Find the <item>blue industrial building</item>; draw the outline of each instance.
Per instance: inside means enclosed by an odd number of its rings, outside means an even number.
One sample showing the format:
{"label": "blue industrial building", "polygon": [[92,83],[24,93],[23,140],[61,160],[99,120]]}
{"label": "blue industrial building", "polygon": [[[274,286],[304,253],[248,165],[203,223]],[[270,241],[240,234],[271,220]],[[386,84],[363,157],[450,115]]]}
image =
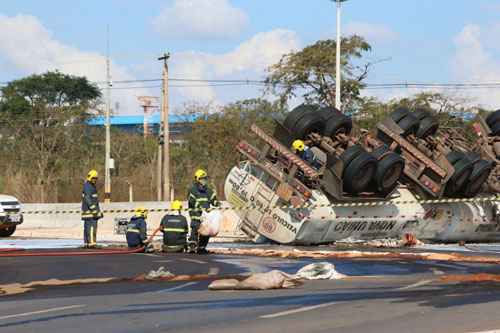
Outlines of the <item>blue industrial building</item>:
{"label": "blue industrial building", "polygon": [[[115,128],[132,133],[142,134],[146,133],[152,135],[158,135],[160,127],[160,115],[157,113],[147,117],[145,123],[145,117],[142,115],[115,115],[110,117],[110,121],[112,128]],[[192,127],[192,123],[199,117],[196,115],[181,115],[173,114],[169,116],[169,126],[171,141],[176,141],[181,140],[182,135],[190,131]],[[105,116],[98,116],[89,120],[89,125],[94,126],[105,126]],[[145,132],[145,125],[147,126],[147,130]]]}

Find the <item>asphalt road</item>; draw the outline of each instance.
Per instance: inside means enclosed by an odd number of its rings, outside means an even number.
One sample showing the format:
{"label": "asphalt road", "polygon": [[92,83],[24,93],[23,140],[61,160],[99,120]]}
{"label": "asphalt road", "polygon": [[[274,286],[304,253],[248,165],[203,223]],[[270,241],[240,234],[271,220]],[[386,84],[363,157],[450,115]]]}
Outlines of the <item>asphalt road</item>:
{"label": "asphalt road", "polygon": [[[450,274],[500,273],[500,267],[493,265],[416,261],[332,260],[339,272],[350,276],[343,280],[309,281],[297,289],[260,291],[207,291],[210,280],[174,282],[134,282],[129,280],[98,284],[44,287],[22,294],[0,297],[0,332],[204,332],[277,332],[284,329],[288,332],[475,332],[500,328],[500,283],[485,282],[465,283],[444,283],[439,279]],[[135,254],[131,255],[85,257],[52,257],[0,258],[0,286],[14,282],[25,283],[56,278],[63,280],[110,277],[129,279],[162,266],[175,274],[209,274],[215,279],[221,275],[260,272],[277,269],[292,273],[313,260],[298,260],[229,256],[216,256]]]}

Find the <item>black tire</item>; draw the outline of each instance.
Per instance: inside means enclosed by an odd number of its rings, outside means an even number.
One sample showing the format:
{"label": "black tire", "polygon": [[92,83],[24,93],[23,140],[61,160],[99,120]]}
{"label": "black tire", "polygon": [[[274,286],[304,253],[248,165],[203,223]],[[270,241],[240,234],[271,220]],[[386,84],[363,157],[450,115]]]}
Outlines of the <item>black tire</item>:
{"label": "black tire", "polygon": [[500,121],[497,122],[490,128],[493,136],[500,136]]}
{"label": "black tire", "polygon": [[445,191],[447,195],[452,196],[456,194],[461,190],[468,180],[472,172],[474,167],[474,163],[469,159],[464,154],[462,158],[456,161],[453,165],[455,170],[453,174],[447,183]]}
{"label": "black tire", "polygon": [[439,122],[432,116],[428,116],[420,120],[419,128],[418,129],[415,135],[419,138],[424,138],[426,137],[435,135],[439,128]]}
{"label": "black tire", "polygon": [[324,122],[323,118],[318,115],[319,114],[315,113],[307,113],[302,116],[293,126],[289,128],[293,140],[294,139],[305,139],[309,134],[314,133],[322,133],[324,126]]}
{"label": "black tire", "polygon": [[493,112],[486,117],[486,122],[489,127],[491,127],[500,120],[500,109]]}
{"label": "black tire", "polygon": [[351,118],[343,114],[339,111],[333,108],[324,108],[319,111],[325,122],[325,126],[322,135],[329,137],[333,137],[337,134],[342,133],[349,135],[352,129],[352,122]]}
{"label": "black tire", "polygon": [[377,160],[373,156],[366,152],[363,152],[355,158],[346,166],[344,166],[343,175],[343,190],[351,194],[357,194],[366,190],[370,183],[375,173],[377,165]]}
{"label": "black tire", "polygon": [[10,237],[16,230],[16,225],[13,225],[8,227],[0,229],[0,237]]}
{"label": "black tire", "polygon": [[376,190],[382,193],[388,193],[392,191],[397,185],[398,181],[402,175],[404,169],[405,163],[404,159],[400,156],[392,152],[390,152],[381,159],[378,162],[374,179]]}
{"label": "black tire", "polygon": [[389,147],[387,144],[383,144],[374,149],[371,153],[378,161],[379,159],[382,155],[388,151],[389,151]]}
{"label": "black tire", "polygon": [[365,152],[366,152],[362,146],[358,145],[353,145],[344,150],[344,151],[339,157],[342,162],[343,162],[344,170],[352,161],[354,159],[361,154]]}
{"label": "black tire", "polygon": [[397,123],[398,122],[403,118],[409,114],[410,114],[410,110],[408,108],[402,107],[398,107],[392,112],[391,112],[389,116]]}
{"label": "black tire", "polygon": [[283,126],[287,128],[287,129],[291,129],[305,114],[315,112],[318,108],[312,105],[303,104],[298,106],[288,113],[284,121],[283,122]]}
{"label": "black tire", "polygon": [[464,187],[462,192],[465,197],[474,197],[480,192],[483,185],[487,180],[494,166],[492,162],[481,159],[474,164],[473,170],[467,182]]}
{"label": "black tire", "polygon": [[405,137],[412,134],[415,134],[419,127],[419,121],[415,117],[410,114],[408,114],[396,123],[398,124],[398,125],[403,131],[402,135]]}
{"label": "black tire", "polygon": [[418,108],[411,112],[411,113],[413,116],[419,120],[421,120],[427,117],[432,117],[432,114],[428,111],[422,108]]}

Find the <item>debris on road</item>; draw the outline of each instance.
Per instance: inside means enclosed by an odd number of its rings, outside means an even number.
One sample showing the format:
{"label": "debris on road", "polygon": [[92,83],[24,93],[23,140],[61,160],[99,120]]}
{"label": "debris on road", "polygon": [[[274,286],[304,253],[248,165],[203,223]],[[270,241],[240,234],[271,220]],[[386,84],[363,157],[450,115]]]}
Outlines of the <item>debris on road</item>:
{"label": "debris on road", "polygon": [[258,290],[281,289],[285,289],[294,288],[302,284],[302,282],[294,276],[277,270],[273,270],[266,273],[256,273],[241,281],[234,279],[225,279],[213,281],[208,287],[211,290]]}
{"label": "debris on road", "polygon": [[345,277],[345,275],[337,272],[334,265],[330,263],[326,262],[322,262],[318,263],[315,263],[307,265],[303,267],[297,272],[295,276],[299,278],[310,280],[317,280],[328,279],[330,280],[341,279]]}
{"label": "debris on road", "polygon": [[264,257],[299,258],[332,259],[351,259],[355,258],[364,259],[375,259],[379,260],[383,259],[414,260],[434,260],[439,261],[462,262],[489,263],[500,264],[500,256],[490,255],[485,255],[469,256],[458,253],[411,252],[395,252],[373,251],[315,251],[292,249],[271,249],[253,248],[249,249],[221,248],[211,248],[210,252],[215,254],[228,255],[242,255]]}
{"label": "debris on road", "polygon": [[500,282],[500,274],[479,273],[477,274],[468,274],[454,275],[450,275],[442,276],[439,281],[446,282],[456,282],[460,283],[467,282]]}
{"label": "debris on road", "polygon": [[41,281],[34,281],[27,283],[23,284],[19,283],[15,283],[0,285],[0,295],[3,296],[19,294],[25,293],[33,290],[38,287],[44,287],[63,286],[85,284],[102,283],[115,282],[121,280],[116,278],[86,278],[82,279],[66,280],[52,279]]}
{"label": "debris on road", "polygon": [[146,274],[145,279],[148,280],[156,280],[162,278],[171,278],[175,276],[174,274],[173,274],[169,271],[165,271],[163,265],[156,270],[152,270]]}

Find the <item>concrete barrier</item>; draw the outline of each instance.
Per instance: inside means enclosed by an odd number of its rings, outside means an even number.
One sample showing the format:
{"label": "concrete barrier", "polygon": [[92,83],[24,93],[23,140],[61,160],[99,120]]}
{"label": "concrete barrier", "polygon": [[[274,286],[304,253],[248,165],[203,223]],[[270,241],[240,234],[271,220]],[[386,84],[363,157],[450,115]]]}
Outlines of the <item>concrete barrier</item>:
{"label": "concrete barrier", "polygon": [[[81,238],[83,234],[83,223],[79,212],[71,214],[65,213],[58,214],[24,214],[24,223],[19,226],[14,236],[29,237]],[[147,202],[118,202],[106,204],[100,204],[102,210],[132,210],[128,213],[105,213],[103,219],[99,221],[98,228],[98,239],[108,241],[124,241],[124,235],[116,235],[114,231],[116,218],[129,218],[133,216],[133,210],[140,206],[150,210],[153,209],[166,209],[170,207],[170,203],[149,201]],[[218,236],[214,238],[214,241],[224,241],[245,240],[248,238],[238,229],[239,217],[232,210],[225,210],[223,213],[223,219],[220,232]],[[81,207],[81,203],[66,203],[62,204],[22,204],[22,211],[41,211],[45,212],[54,211],[79,211]],[[148,233],[152,233],[159,225],[162,218],[167,212],[150,212],[147,219],[148,225]],[[184,215],[189,219],[188,212],[183,212]],[[227,203],[223,202],[222,205],[228,207]],[[188,206],[184,201],[184,207]]]}

